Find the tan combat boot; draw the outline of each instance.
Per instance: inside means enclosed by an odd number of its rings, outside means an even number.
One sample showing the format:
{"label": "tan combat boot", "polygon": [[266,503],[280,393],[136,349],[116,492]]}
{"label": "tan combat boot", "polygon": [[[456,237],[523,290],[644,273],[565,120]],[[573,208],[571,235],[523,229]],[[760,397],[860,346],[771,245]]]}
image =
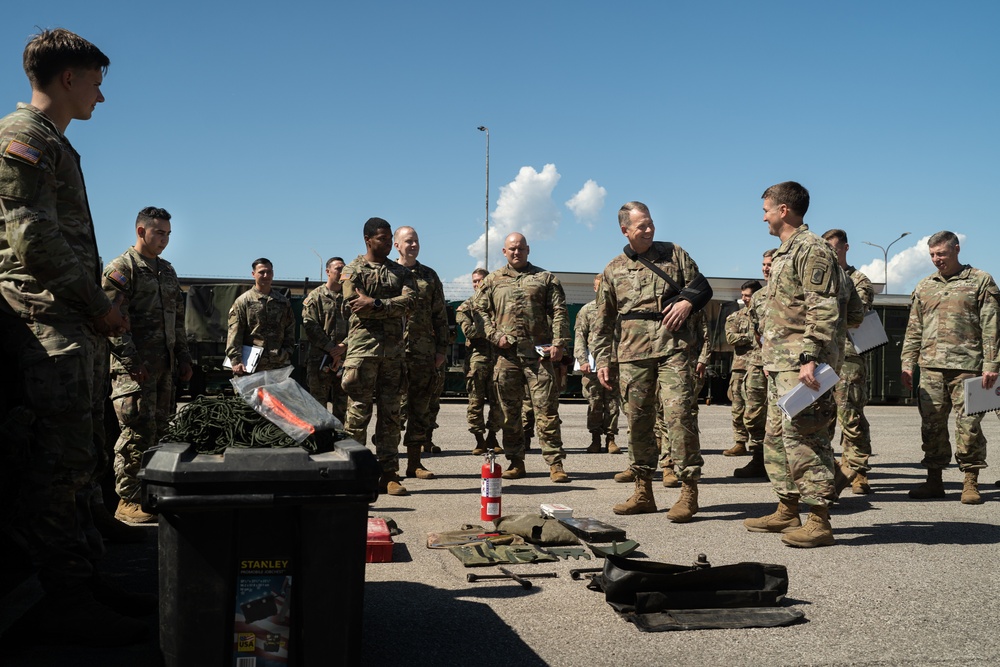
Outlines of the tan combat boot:
{"label": "tan combat boot", "polygon": [[750,455],[750,451],[746,449],[746,446],[744,442],[738,442],[733,445],[735,446],[723,451],[723,455],[731,457],[736,456],[743,456]]}
{"label": "tan combat boot", "polygon": [[856,495],[863,495],[872,493],[870,485],[866,473],[859,471],[852,482],[852,493]]}
{"label": "tan combat boot", "polygon": [[598,433],[592,433],[592,441],[586,450],[587,453],[599,453],[602,451],[601,442],[601,435]]}
{"label": "tan combat boot", "polygon": [[688,481],[686,480],[682,482],[680,497],[667,513],[667,517],[670,521],[680,523],[690,522],[699,509],[698,504],[698,489],[696,481]]}
{"label": "tan combat boot", "polygon": [[749,518],[744,521],[744,526],[751,532],[765,532],[778,533],[799,528],[802,524],[799,515],[799,502],[797,498],[779,499],[777,510],[769,515],[757,518]]}
{"label": "tan combat boot", "polygon": [[425,468],[421,462],[421,445],[415,446],[408,446],[407,449],[408,460],[406,472],[407,477],[422,479],[432,479],[435,477],[434,473]]}
{"label": "tan combat boot", "polygon": [[978,490],[978,470],[965,471],[964,483],[960,501],[964,504],[982,504],[982,500]]}
{"label": "tan combat boot", "polygon": [[812,506],[810,510],[810,514],[806,523],[800,528],[784,533],[781,539],[783,543],[789,546],[800,548],[809,548],[834,545],[835,541],[829,519],[829,511],[827,507]]}
{"label": "tan combat boot", "polygon": [[495,432],[491,432],[486,436],[485,446],[492,449],[494,453],[499,454],[503,452],[502,448],[498,442],[497,437]]}
{"label": "tan combat boot", "polygon": [[383,471],[379,481],[379,492],[394,496],[405,496],[409,495],[408,490],[403,486],[397,473],[391,472]]}
{"label": "tan combat boot", "polygon": [[621,453],[620,447],[616,444],[614,435],[607,435],[605,445],[608,453],[612,454],[616,454]]}
{"label": "tan combat boot", "polygon": [[657,511],[652,486],[652,476],[636,476],[635,485],[635,492],[631,497],[622,503],[614,505],[612,509],[615,514],[623,515],[647,513],[653,513]]}
{"label": "tan combat boot", "polygon": [[566,483],[570,481],[568,474],[564,470],[562,462],[558,462],[550,466],[550,480],[555,483]]}
{"label": "tan combat boot", "polygon": [[102,501],[91,503],[91,513],[95,527],[100,532],[103,539],[108,542],[115,543],[136,543],[145,542],[147,531],[141,527],[129,525],[113,517]]}
{"label": "tan combat boot", "polygon": [[487,450],[486,448],[487,446],[484,437],[482,433],[475,433],[476,445],[472,451],[472,455],[476,456],[480,456],[485,454]]}
{"label": "tan combat boot", "polygon": [[677,476],[673,467],[663,467],[663,479],[662,483],[665,488],[677,488],[681,486],[681,483]]}
{"label": "tan combat boot", "polygon": [[630,483],[636,480],[635,474],[630,467],[627,469],[614,475],[614,481],[620,483]]}
{"label": "tan combat boot", "polygon": [[919,486],[909,491],[908,496],[912,499],[944,498],[946,494],[944,489],[941,469],[927,469],[927,480]]}
{"label": "tan combat boot", "polygon": [[839,496],[842,491],[849,486],[851,486],[857,474],[857,472],[844,463],[835,461],[834,464],[834,479],[835,493]]}
{"label": "tan combat boot", "polygon": [[123,499],[119,501],[114,517],[120,521],[133,524],[146,523],[155,523],[159,520],[156,515],[143,511],[139,503],[127,501]]}
{"label": "tan combat boot", "polygon": [[523,458],[512,458],[508,467],[500,476],[504,479],[520,479],[526,476],[526,472],[525,463]]}

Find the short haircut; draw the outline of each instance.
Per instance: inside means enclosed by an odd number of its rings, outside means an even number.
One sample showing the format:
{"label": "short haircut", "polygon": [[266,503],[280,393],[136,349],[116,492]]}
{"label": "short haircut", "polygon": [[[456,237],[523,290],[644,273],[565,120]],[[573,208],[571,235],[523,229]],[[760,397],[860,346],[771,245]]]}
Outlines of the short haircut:
{"label": "short haircut", "polygon": [[342,258],[338,256],[334,256],[329,259],[326,263],[326,268],[329,268],[334,262],[339,261],[342,263],[346,264],[343,258]]}
{"label": "short haircut", "polygon": [[778,248],[767,249],[763,254],[762,257],[765,258],[771,257],[777,252]]}
{"label": "short haircut", "polygon": [[741,292],[746,289],[750,289],[752,294],[754,293],[763,288],[762,287],[761,283],[757,280],[754,279],[745,281],[741,286]]}
{"label": "short haircut", "polygon": [[90,42],[65,29],[58,28],[50,30],[44,30],[30,38],[23,53],[23,67],[33,89],[41,89],[48,85],[58,76],[67,69],[79,69],[100,70],[105,74],[110,63],[109,58]]}
{"label": "short haircut", "polygon": [[171,219],[171,215],[163,208],[153,207],[144,207],[138,214],[136,221],[136,227],[141,225],[144,226],[156,219],[168,221]]}
{"label": "short haircut", "polygon": [[401,234],[404,230],[408,230],[412,231],[416,234],[416,230],[413,227],[404,225],[397,228],[393,234],[393,239],[395,243]]}
{"label": "short haircut", "polygon": [[847,234],[844,230],[840,229],[831,229],[821,235],[824,240],[838,239],[843,244],[848,244],[848,238]]}
{"label": "short haircut", "polygon": [[928,240],[928,248],[947,244],[951,249],[959,245],[959,239],[955,233],[945,230],[933,234]]}
{"label": "short haircut", "polygon": [[650,215],[648,207],[640,201],[630,201],[625,204],[619,209],[618,216],[619,223],[621,227],[627,227],[630,221],[630,213],[634,210]]}
{"label": "short haircut", "polygon": [[273,269],[273,263],[269,259],[262,257],[254,260],[252,264],[252,271],[255,271],[257,266],[260,265],[265,264]]}
{"label": "short haircut", "polygon": [[770,199],[773,206],[784,204],[790,209],[799,215],[804,217],[809,207],[810,198],[808,190],[799,183],[792,181],[788,181],[771,186],[766,189],[761,198],[765,200]]}
{"label": "short haircut", "polygon": [[363,232],[364,238],[373,238],[377,232],[382,229],[389,229],[391,233],[391,227],[387,220],[376,217],[372,217],[367,220],[364,225]]}
{"label": "short haircut", "polygon": [[487,276],[490,273],[484,268],[479,267],[472,271],[472,275],[475,276],[475,275],[479,275],[483,277]]}

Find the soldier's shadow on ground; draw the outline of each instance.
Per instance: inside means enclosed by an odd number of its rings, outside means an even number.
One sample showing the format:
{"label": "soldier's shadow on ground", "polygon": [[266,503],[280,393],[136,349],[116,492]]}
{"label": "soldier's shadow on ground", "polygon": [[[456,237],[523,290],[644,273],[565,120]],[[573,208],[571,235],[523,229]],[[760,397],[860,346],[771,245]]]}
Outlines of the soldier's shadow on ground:
{"label": "soldier's shadow on ground", "polygon": [[912,521],[899,523],[883,524],[875,523],[870,526],[835,529],[837,544],[845,546],[864,546],[874,544],[904,544],[908,543],[927,545],[984,545],[1000,543],[1000,527],[981,523],[942,521],[929,522]]}
{"label": "soldier's shadow on ground", "polygon": [[499,585],[485,584],[478,588],[457,591],[438,589],[429,585],[405,582],[368,582],[365,588],[365,602],[363,663],[371,665],[430,665],[503,664],[531,666],[547,664],[491,608],[488,601],[471,600],[459,598],[500,598],[521,597],[538,592],[505,582]]}

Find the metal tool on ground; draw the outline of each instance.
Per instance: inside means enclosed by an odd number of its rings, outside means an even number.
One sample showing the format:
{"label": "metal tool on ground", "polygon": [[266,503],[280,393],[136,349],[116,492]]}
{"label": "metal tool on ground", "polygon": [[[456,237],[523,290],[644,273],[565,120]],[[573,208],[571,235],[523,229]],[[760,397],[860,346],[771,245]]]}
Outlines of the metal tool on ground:
{"label": "metal tool on ground", "polygon": [[573,580],[579,580],[583,578],[592,578],[592,576],[603,571],[604,567],[596,567],[594,568],[578,568],[570,570],[570,575]]}
{"label": "metal tool on ground", "polygon": [[588,544],[588,546],[594,554],[600,558],[606,558],[608,554],[620,556],[627,556],[633,553],[638,548],[639,543],[633,540],[626,540],[622,542],[612,541],[612,546],[600,546],[593,544]]}
{"label": "metal tool on ground", "polygon": [[523,588],[528,589],[532,587],[532,583],[527,579],[538,578],[554,578],[558,577],[558,573],[554,572],[527,574],[517,574],[503,567],[499,567],[500,574],[481,574],[469,573],[466,580],[471,583],[486,580],[511,579],[519,583]]}
{"label": "metal tool on ground", "polygon": [[574,559],[578,560],[582,559],[587,560],[591,559],[590,553],[588,555],[583,547],[547,547],[545,551],[564,560]]}

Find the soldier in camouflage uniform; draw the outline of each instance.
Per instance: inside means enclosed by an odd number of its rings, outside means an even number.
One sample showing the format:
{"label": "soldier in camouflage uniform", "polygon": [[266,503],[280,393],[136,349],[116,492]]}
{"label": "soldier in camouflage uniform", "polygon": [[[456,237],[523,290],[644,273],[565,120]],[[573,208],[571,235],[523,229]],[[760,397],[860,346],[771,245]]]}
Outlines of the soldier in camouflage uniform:
{"label": "soldier in camouflage uniform", "polygon": [[[619,453],[620,449],[614,440],[618,432],[619,404],[617,392],[605,388],[599,383],[594,366],[591,341],[596,333],[595,319],[597,312],[596,299],[582,306],[576,317],[575,330],[574,353],[582,375],[582,386],[584,397],[588,400],[587,427],[592,436],[592,441],[586,452],[598,453],[602,450],[601,441],[602,435],[606,437],[605,447],[609,453]],[[594,281],[595,294],[600,287],[601,275],[596,275]]]}
{"label": "soldier in camouflage uniform", "polygon": [[357,257],[343,270],[344,295],[351,309],[342,384],[349,397],[345,430],[357,442],[366,443],[368,425],[372,416],[373,401],[378,408],[374,439],[376,454],[381,467],[380,492],[396,495],[409,495],[398,475],[398,450],[400,438],[400,405],[404,384],[404,321],[417,301],[417,288],[411,271],[388,258],[392,245],[392,232],[388,222],[380,218],[370,218],[363,227],[366,253]]}
{"label": "soldier in camouflage uniform", "polygon": [[[749,328],[748,333],[752,347],[747,356],[747,370],[744,382],[745,405],[744,414],[744,422],[748,435],[748,449],[751,455],[751,461],[744,466],[733,471],[733,476],[739,478],[768,478],[764,463],[763,454],[767,415],[767,380],[764,372],[761,351],[762,324],[766,300],[766,290],[761,289],[753,293],[745,313]],[[762,271],[765,281],[769,279],[773,256],[778,251],[775,247],[764,252],[762,262]]]}
{"label": "soldier in camouflage uniform", "polygon": [[120,520],[132,523],[154,522],[157,518],[140,507],[138,474],[144,453],[159,442],[175,409],[174,375],[177,371],[182,382],[192,377],[191,355],[188,350],[183,318],[183,294],[175,271],[170,263],[160,257],[168,244],[171,231],[170,214],[162,208],[146,207],[137,215],[135,244],[109,263],[104,271],[103,288],[110,299],[124,297],[123,311],[130,319],[131,331],[111,340],[111,396],[121,431],[115,447],[114,468],[117,492],[120,500],[115,516]]}
{"label": "soldier in camouflage uniform", "polygon": [[[835,389],[835,397],[837,405],[837,421],[840,425],[842,456],[839,464],[845,479],[850,479],[853,494],[867,494],[871,492],[868,477],[871,448],[870,425],[863,412],[868,400],[868,373],[867,364],[848,337],[844,338],[843,359],[839,373],[840,379]],[[868,277],[854,267],[847,264],[846,256],[849,246],[846,231],[838,229],[831,229],[822,235],[837,255],[839,265],[843,269],[860,300],[864,314],[871,310],[874,300],[874,289]],[[830,434],[832,439],[836,425],[835,421],[830,428]]]}
{"label": "soldier in camouflage uniform", "polygon": [[[100,87],[110,60],[93,44],[66,30],[56,28],[30,38],[22,61],[32,89],[31,100],[0,121],[0,353],[8,392],[0,411],[0,426],[9,433],[3,451],[5,470],[17,483],[5,486],[4,510],[0,517],[5,562],[34,569],[46,595],[6,632],[22,644],[59,642],[87,645],[124,645],[145,639],[145,624],[117,612],[134,602],[105,588],[93,565],[104,551],[90,512],[94,477],[103,455],[96,447],[107,371],[107,336],[125,333],[128,319],[101,289],[101,265],[78,153],[63,134],[72,120],[88,120],[103,98]],[[20,612],[13,603],[6,612]]]}
{"label": "soldier in camouflage uniform", "polygon": [[416,300],[406,317],[404,337],[405,349],[405,390],[402,409],[406,414],[407,424],[403,441],[407,451],[408,460],[406,476],[427,479],[434,478],[433,473],[424,467],[421,461],[421,451],[430,441],[430,434],[435,427],[430,404],[436,390],[440,394],[439,371],[445,362],[449,336],[449,328],[442,284],[435,270],[417,261],[420,248],[418,235],[412,227],[402,226],[395,231],[394,246],[399,254],[399,264],[411,271],[417,290]]}
{"label": "soldier in camouflage uniform", "polygon": [[[840,351],[837,335],[843,319],[840,305],[841,273],[834,253],[824,241],[809,230],[803,219],[809,205],[809,192],[797,182],[786,182],[768,188],[762,196],[764,214],[770,233],[783,242],[774,255],[770,280],[766,288],[766,307],[761,325],[763,333],[762,354],[768,382],[768,422],[764,444],[764,459],[769,478],[779,499],[778,510],[771,515],[745,520],[744,525],[752,532],[783,532],[782,541],[789,546],[808,548],[835,544],[829,520],[829,504],[836,499],[834,483],[834,461],[828,428],[837,410],[832,391],[828,391],[792,419],[785,417],[777,404],[778,399],[800,383],[812,389],[820,387],[815,375],[818,363],[837,365]],[[800,501],[810,508],[809,520],[803,525],[799,516]]]}
{"label": "soldier in camouflage uniform", "polygon": [[524,235],[512,233],[506,237],[503,250],[509,264],[486,277],[480,290],[474,298],[474,308],[482,314],[486,336],[495,347],[496,360],[494,379],[503,413],[503,449],[511,464],[502,476],[508,480],[525,477],[525,444],[521,421],[522,403],[526,385],[535,411],[535,423],[543,457],[549,465],[551,481],[560,483],[570,481],[563,467],[564,453],[558,412],[559,400],[554,365],[560,361],[569,343],[569,320],[562,286],[554,275],[528,262],[529,247]]}
{"label": "soldier in camouflage uniform", "polygon": [[951,453],[947,424],[949,411],[954,410],[956,425],[955,459],[964,475],[961,503],[978,504],[982,502],[978,489],[978,472],[986,466],[986,441],[981,428],[982,414],[965,415],[963,382],[982,374],[982,388],[989,389],[995,385],[1000,369],[998,354],[998,310],[1000,303],[997,286],[990,274],[961,263],[958,258],[960,247],[958,237],[950,231],[941,231],[931,236],[928,245],[931,259],[938,271],[919,282],[912,295],[908,324],[902,348],[902,381],[907,390],[912,388],[914,367],[920,365],[918,396],[922,424],[921,433],[924,456],[922,462],[927,469],[927,481],[909,492],[910,498],[921,499],[945,497],[942,470],[950,463]]}
{"label": "soldier in camouflage uniform", "polygon": [[310,343],[307,358],[307,384],[311,395],[324,406],[329,402],[332,407],[332,414],[343,423],[346,417],[347,396],[341,385],[343,359],[346,351],[346,338],[350,312],[343,295],[341,276],[345,263],[341,257],[332,257],[326,264],[327,281],[310,292],[303,301],[302,308],[303,328]]}
{"label": "soldier in camouflage uniform", "polygon": [[696,330],[689,316],[707,306],[713,291],[688,253],[675,244],[653,241],[655,227],[647,207],[639,202],[627,202],[618,212],[620,228],[629,243],[605,268],[598,296],[598,333],[593,345],[600,382],[608,389],[612,389],[612,367],[617,362],[619,386],[629,424],[629,451],[636,483],[634,495],[612,509],[617,514],[656,512],[651,479],[657,465],[659,449],[653,428],[658,414],[662,411],[670,436],[672,454],[682,485],[681,497],[666,515],[673,522],[689,522],[698,510],[698,481],[702,467],[691,349],[700,345],[701,334]]}
{"label": "soldier in camouflage uniform", "polygon": [[[472,455],[483,455],[490,449],[498,452],[499,446],[496,436],[502,425],[502,415],[492,378],[494,355],[492,345],[486,337],[482,316],[475,310],[473,301],[488,273],[485,269],[478,268],[471,274],[474,293],[456,309],[456,321],[466,339],[465,373],[468,399],[467,418],[469,429],[476,439],[476,446],[472,451]],[[487,398],[489,402],[488,419],[484,418]]]}
{"label": "soldier in camouflage uniform", "polygon": [[295,318],[289,298],[272,288],[274,272],[272,263],[267,258],[257,258],[252,264],[252,276],[255,282],[254,287],[238,296],[229,312],[226,354],[232,365],[233,374],[243,375],[248,371],[242,362],[243,346],[251,346],[263,348],[254,372],[277,369],[291,364],[295,345]]}
{"label": "soldier in camouflage uniform", "polygon": [[763,288],[758,280],[747,280],[741,286],[741,299],[743,307],[728,316],[725,323],[726,340],[734,349],[729,388],[732,404],[731,411],[735,445],[722,453],[726,456],[742,456],[750,454],[746,444],[750,436],[745,422],[746,402],[746,394],[745,383],[747,371],[747,360],[754,348],[753,322],[747,314],[753,294]]}

